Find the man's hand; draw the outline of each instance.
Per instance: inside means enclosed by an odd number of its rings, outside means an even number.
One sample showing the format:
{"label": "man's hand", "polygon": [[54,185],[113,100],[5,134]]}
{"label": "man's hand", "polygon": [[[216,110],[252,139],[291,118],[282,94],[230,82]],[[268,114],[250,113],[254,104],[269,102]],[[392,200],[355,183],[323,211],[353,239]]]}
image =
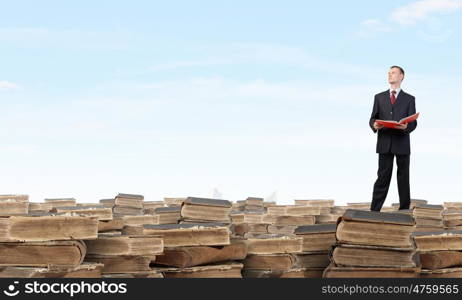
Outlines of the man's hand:
{"label": "man's hand", "polygon": [[408,124],[406,123],[404,124],[400,124],[396,126],[396,129],[400,129],[403,130],[407,128],[408,126]]}
{"label": "man's hand", "polygon": [[375,130],[378,130],[384,127],[383,125],[379,124],[376,122],[374,122],[373,126]]}

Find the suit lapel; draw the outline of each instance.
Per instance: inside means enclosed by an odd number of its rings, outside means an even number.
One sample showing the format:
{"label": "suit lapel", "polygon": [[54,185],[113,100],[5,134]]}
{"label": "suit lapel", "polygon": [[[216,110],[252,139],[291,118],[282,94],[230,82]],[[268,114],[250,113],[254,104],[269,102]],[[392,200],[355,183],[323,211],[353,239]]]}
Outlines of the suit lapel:
{"label": "suit lapel", "polygon": [[[390,96],[390,91],[388,90],[385,94],[384,99],[384,101],[383,99],[386,109],[386,110],[388,113],[392,111],[392,107],[390,98],[389,94]],[[396,106],[396,103],[395,104]]]}
{"label": "suit lapel", "polygon": [[404,96],[403,91],[404,90],[401,90],[396,100],[395,106],[400,105],[401,102],[402,104]]}

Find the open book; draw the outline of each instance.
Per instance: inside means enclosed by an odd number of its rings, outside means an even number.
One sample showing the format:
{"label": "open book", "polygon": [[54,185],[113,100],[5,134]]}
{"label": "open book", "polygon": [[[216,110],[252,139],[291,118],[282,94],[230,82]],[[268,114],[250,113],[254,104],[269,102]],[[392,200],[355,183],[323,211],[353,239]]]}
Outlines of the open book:
{"label": "open book", "polygon": [[397,126],[415,121],[419,116],[420,113],[417,113],[402,119],[400,121],[384,120],[375,120],[375,122],[382,125],[387,128],[391,128],[396,129]]}

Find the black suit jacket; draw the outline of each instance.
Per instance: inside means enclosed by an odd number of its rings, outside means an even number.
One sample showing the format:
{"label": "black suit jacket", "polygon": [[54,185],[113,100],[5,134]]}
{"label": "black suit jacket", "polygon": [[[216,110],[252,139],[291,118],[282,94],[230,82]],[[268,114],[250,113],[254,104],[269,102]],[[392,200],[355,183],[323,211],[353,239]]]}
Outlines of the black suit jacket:
{"label": "black suit jacket", "polygon": [[405,130],[385,128],[376,130],[372,127],[376,119],[387,120],[393,120],[398,121],[401,119],[416,113],[415,102],[415,97],[401,90],[394,105],[391,104],[390,97],[390,90],[386,91],[375,95],[373,108],[369,124],[374,133],[378,132],[376,152],[383,154],[387,153],[400,154],[410,154],[410,133],[417,127],[417,121],[411,122]]}

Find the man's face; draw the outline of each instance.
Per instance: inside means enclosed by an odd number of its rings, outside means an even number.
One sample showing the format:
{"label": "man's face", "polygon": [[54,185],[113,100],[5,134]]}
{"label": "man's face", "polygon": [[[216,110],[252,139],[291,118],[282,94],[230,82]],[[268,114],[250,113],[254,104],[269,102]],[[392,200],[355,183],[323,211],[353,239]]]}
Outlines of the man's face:
{"label": "man's face", "polygon": [[394,84],[401,83],[404,77],[404,76],[400,71],[398,68],[391,68],[388,73],[388,80],[389,84]]}

